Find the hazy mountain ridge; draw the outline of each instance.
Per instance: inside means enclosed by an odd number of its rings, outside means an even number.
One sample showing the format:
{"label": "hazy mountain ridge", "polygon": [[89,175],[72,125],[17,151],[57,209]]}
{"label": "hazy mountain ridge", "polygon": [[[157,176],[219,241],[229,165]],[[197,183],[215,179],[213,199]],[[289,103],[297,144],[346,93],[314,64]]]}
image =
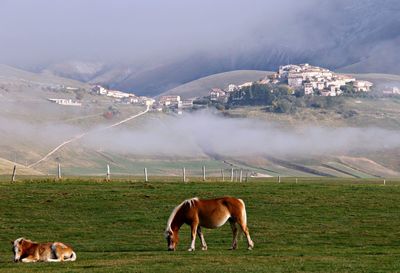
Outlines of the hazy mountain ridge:
{"label": "hazy mountain ridge", "polygon": [[50,65],[45,70],[54,74],[94,83],[106,84],[114,88],[132,92],[142,95],[157,95],[167,90],[196,79],[217,73],[235,70],[276,70],[281,64],[308,62],[312,64],[350,73],[383,73],[400,74],[400,56],[397,52],[400,41],[400,2],[393,0],[376,1],[368,0],[358,0],[348,1],[341,0],[335,1],[318,2],[312,9],[301,10],[291,18],[285,18],[283,13],[281,20],[273,23],[267,21],[266,26],[261,26],[240,40],[226,46],[223,50],[205,50],[182,56],[156,66],[143,63],[122,64],[118,63],[81,62],[75,61]]}

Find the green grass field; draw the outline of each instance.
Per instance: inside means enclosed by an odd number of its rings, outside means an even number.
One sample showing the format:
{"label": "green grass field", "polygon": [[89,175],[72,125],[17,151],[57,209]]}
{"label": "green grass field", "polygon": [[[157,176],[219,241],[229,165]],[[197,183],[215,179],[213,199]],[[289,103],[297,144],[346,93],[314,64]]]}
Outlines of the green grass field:
{"label": "green grass field", "polygon": [[[20,181],[13,184],[6,182],[4,177],[0,185],[0,272],[400,272],[400,181],[387,180],[385,187],[381,181],[375,180],[301,178],[296,185],[294,179],[284,178],[280,184],[276,183],[276,179],[252,180],[246,183],[216,182],[194,182],[185,184],[170,178],[160,178],[147,183],[124,179],[108,182],[92,179],[74,179],[59,181],[46,180]],[[210,250],[201,252],[197,239],[197,249],[193,254],[186,251],[189,244],[189,229],[185,225],[180,232],[181,241],[176,252],[168,252],[163,233],[168,218],[173,208],[186,198],[195,197],[215,197],[229,195],[241,198],[246,202],[250,232],[255,244],[254,251],[247,251],[244,237],[239,240],[239,250],[229,251],[231,236],[229,224],[217,230],[203,230]],[[69,243],[75,248],[78,258],[76,262],[59,264],[51,263],[21,264],[11,262],[12,254],[10,241],[22,236],[40,242],[57,240]]]}

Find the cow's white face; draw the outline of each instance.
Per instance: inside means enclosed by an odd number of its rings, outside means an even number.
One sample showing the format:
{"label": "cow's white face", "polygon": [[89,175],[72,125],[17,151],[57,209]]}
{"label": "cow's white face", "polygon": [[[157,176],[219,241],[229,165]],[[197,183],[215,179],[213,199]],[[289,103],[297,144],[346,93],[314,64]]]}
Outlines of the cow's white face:
{"label": "cow's white face", "polygon": [[20,261],[21,256],[22,252],[22,242],[24,239],[22,238],[18,238],[20,239],[17,239],[13,242],[11,242],[13,246],[12,245],[12,249],[14,254],[14,262],[16,262]]}

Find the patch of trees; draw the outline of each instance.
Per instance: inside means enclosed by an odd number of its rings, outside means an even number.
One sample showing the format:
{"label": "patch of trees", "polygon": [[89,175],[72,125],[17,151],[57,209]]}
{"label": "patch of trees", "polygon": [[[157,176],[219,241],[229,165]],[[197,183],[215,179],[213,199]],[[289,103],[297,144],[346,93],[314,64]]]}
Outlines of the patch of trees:
{"label": "patch of trees", "polygon": [[296,90],[294,91],[286,85],[277,85],[269,84],[265,85],[257,84],[253,84],[252,86],[243,88],[239,91],[233,92],[229,98],[227,105],[227,107],[238,106],[265,106],[267,111],[278,113],[294,113],[300,108],[319,108],[323,109],[328,108],[334,108],[342,106],[345,98],[341,97],[305,96],[301,90]]}
{"label": "patch of trees", "polygon": [[260,84],[253,84],[252,86],[244,87],[240,90],[233,92],[229,98],[227,104],[231,106],[240,105],[254,105],[252,106],[271,105],[278,98],[286,96],[290,96],[293,92],[287,85]]}

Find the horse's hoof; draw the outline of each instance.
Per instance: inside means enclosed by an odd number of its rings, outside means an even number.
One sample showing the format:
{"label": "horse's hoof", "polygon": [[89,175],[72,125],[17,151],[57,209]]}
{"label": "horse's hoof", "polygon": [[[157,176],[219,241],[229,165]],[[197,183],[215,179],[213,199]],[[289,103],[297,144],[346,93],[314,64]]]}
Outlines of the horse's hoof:
{"label": "horse's hoof", "polygon": [[208,249],[207,246],[205,246],[201,248],[203,249],[201,250],[206,251]]}
{"label": "horse's hoof", "polygon": [[253,246],[250,246],[246,249],[251,250],[253,249]]}
{"label": "horse's hoof", "polygon": [[189,248],[188,251],[191,252],[195,251],[195,249],[193,248]]}

